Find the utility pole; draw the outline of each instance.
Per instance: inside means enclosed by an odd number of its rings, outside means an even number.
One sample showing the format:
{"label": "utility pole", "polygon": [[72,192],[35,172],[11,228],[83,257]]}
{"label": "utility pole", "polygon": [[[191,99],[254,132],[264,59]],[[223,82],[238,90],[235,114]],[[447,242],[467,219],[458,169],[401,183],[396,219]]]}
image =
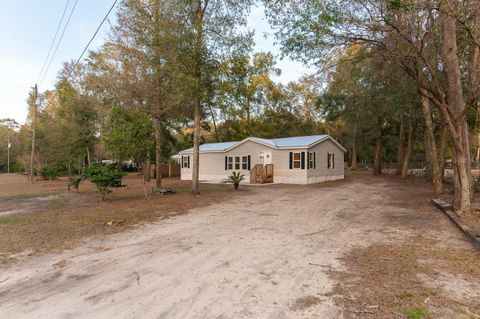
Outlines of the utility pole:
{"label": "utility pole", "polygon": [[35,179],[34,172],[34,162],[35,144],[36,124],[37,103],[38,91],[37,84],[35,84],[34,89],[34,94],[33,113],[32,134],[32,141],[31,145],[32,145],[31,151],[30,172],[30,183],[33,184]]}
{"label": "utility pole", "polygon": [[10,173],[10,155],[11,141],[10,143],[11,128],[8,128],[8,133],[7,150],[7,173]]}

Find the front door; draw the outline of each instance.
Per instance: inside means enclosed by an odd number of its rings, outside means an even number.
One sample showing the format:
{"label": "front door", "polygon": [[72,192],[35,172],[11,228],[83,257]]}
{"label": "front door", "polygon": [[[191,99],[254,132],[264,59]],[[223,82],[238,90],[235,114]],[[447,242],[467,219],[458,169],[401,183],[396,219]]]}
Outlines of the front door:
{"label": "front door", "polygon": [[264,151],[263,154],[263,163],[264,165],[268,164],[272,164],[272,152],[270,151]]}

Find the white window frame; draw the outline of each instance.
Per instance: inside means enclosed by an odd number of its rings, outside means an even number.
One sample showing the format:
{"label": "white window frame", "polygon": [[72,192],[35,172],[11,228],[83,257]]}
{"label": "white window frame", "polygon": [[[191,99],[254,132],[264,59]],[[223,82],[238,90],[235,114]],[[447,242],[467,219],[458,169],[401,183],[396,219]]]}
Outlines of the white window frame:
{"label": "white window frame", "polygon": [[314,169],[315,165],[315,163],[314,152],[309,152],[308,155],[309,159],[308,157],[308,168],[310,169]]}
{"label": "white window frame", "polygon": [[248,156],[241,156],[241,169],[244,170],[248,170]]}
{"label": "white window frame", "polygon": [[188,168],[188,160],[189,156],[182,156],[182,168]]}
{"label": "white window frame", "polygon": [[233,157],[231,156],[230,155],[227,159],[227,169],[229,170],[233,170],[234,166]]}
{"label": "white window frame", "polygon": [[[292,160],[292,169],[301,169],[302,165],[301,166],[302,159],[301,152],[291,152],[293,153]],[[298,154],[298,159],[295,159],[296,154]],[[296,163],[298,163],[298,167],[296,167]]]}
{"label": "white window frame", "polygon": [[334,169],[335,167],[335,158],[334,153],[327,153],[327,168],[330,169]]}
{"label": "white window frame", "polygon": [[235,170],[240,170],[241,168],[241,156],[235,156],[234,165],[235,163],[234,167],[235,165]]}

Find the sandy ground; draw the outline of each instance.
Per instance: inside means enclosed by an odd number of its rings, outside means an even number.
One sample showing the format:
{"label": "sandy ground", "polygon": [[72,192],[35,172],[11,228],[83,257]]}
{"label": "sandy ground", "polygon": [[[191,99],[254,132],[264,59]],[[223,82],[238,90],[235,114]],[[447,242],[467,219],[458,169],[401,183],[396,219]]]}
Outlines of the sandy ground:
{"label": "sandy ground", "polygon": [[[425,218],[435,216],[439,228],[433,231],[430,224],[421,231],[454,245],[470,245],[446,219],[427,204],[429,194],[424,191],[425,205],[399,207],[398,191],[386,179],[352,178],[346,181],[328,183],[321,186],[287,186],[277,185],[253,188],[252,195],[192,210],[189,214],[182,215],[101,239],[90,240],[79,248],[59,254],[41,256],[12,265],[0,271],[0,318],[247,318],[343,318],[341,311],[334,303],[330,293],[335,283],[326,272],[345,269],[339,258],[353,247],[365,246],[378,242],[395,242],[414,236],[414,230],[409,230],[408,223],[413,223],[421,228]],[[398,222],[408,215],[419,217],[406,224]],[[314,300],[309,304],[302,305],[302,300]]]}

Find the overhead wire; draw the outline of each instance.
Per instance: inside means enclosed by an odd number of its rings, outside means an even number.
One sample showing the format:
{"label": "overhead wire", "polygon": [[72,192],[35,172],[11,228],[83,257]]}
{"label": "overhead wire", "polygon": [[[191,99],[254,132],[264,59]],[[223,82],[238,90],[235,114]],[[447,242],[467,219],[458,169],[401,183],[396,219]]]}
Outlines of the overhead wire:
{"label": "overhead wire", "polygon": [[53,47],[57,38],[58,33],[63,22],[64,17],[71,0],[68,0],[66,5],[63,11],[61,18],[59,22],[55,33],[51,43],[47,54],[42,65],[39,75],[36,82],[38,83],[39,80],[42,75]]}
{"label": "overhead wire", "polygon": [[[104,23],[108,18],[109,14],[111,13],[118,1],[119,0],[115,0],[106,14],[98,26],[96,30],[84,48],[82,52],[79,57],[73,65],[66,76],[67,77],[69,77],[72,73],[75,68],[81,60],[83,56],[88,49],[89,46],[92,42],[98,33]],[[55,92],[51,99],[53,100],[57,95],[57,91],[55,89]]]}
{"label": "overhead wire", "polygon": [[50,59],[47,67],[39,83],[38,81],[36,82],[40,85],[42,84],[45,78],[52,63],[56,53],[62,41],[64,35],[68,26],[72,16],[75,10],[78,0],[75,0],[75,2],[71,10],[67,20],[61,34],[54,51]]}

